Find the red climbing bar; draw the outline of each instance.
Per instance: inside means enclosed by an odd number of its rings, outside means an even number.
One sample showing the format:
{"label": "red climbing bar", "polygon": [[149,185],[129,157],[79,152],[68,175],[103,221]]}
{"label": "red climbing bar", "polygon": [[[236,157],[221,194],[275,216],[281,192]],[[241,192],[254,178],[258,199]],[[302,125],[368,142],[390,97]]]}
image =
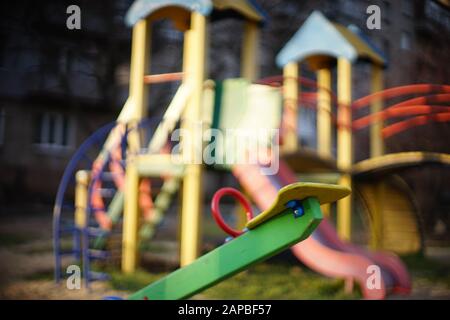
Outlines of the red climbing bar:
{"label": "red climbing bar", "polygon": [[384,90],[364,97],[357,100],[352,104],[352,108],[357,109],[368,106],[372,101],[380,99],[385,100],[393,98],[404,95],[416,94],[439,93],[450,93],[450,85],[419,84],[414,85],[410,85],[397,87]]}
{"label": "red climbing bar", "polygon": [[149,75],[145,75],[144,78],[144,83],[146,84],[150,84],[161,83],[178,81],[182,80],[183,76],[183,72],[176,72],[174,73],[168,73]]}
{"label": "red climbing bar", "polygon": [[450,112],[445,113],[439,113],[435,114],[418,116],[410,119],[395,123],[386,127],[382,130],[383,138],[387,138],[413,127],[424,125],[430,122],[446,122],[450,121]]}
{"label": "red climbing bar", "polygon": [[450,112],[450,106],[441,106],[419,105],[414,106],[408,106],[393,108],[389,108],[382,111],[365,116],[353,121],[353,129],[358,130],[364,128],[376,121],[383,121],[392,118],[399,117],[403,117],[416,115],[433,114],[444,112]]}

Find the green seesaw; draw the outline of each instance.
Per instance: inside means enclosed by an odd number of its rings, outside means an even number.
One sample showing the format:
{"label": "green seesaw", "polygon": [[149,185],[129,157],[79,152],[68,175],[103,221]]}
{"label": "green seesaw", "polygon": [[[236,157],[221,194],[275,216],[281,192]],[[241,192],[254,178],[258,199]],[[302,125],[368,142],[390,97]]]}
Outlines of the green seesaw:
{"label": "green seesaw", "polygon": [[[278,193],[277,198],[269,209],[252,218],[251,206],[239,191],[229,188],[224,188],[218,191],[214,197],[212,206],[214,217],[220,226],[234,237],[221,246],[199,258],[190,264],[183,267],[131,295],[128,299],[163,300],[185,299],[245,269],[274,255],[307,238],[321,222],[323,216],[319,205],[336,201],[350,194],[350,189],[342,186],[312,183],[295,183],[282,188]],[[246,209],[249,220],[244,231],[236,231],[227,226],[222,219],[218,207],[219,200],[224,195],[231,195],[237,198]]]}

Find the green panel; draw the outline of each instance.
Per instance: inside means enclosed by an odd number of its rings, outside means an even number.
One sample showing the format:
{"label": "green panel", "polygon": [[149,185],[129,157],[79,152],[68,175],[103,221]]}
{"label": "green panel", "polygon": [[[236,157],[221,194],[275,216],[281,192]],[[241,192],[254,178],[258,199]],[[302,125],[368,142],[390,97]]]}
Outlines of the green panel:
{"label": "green panel", "polygon": [[175,194],[178,190],[181,182],[180,179],[171,177],[165,180],[163,185],[154,202],[154,206],[151,221],[145,221],[141,228],[139,233],[141,240],[145,240],[154,236],[155,226],[159,224],[163,218],[164,214],[168,209],[172,201]]}
{"label": "green panel", "polygon": [[241,78],[237,79],[228,79],[219,84],[220,88],[215,103],[215,111],[218,112],[219,121],[215,124],[215,128],[223,129],[228,128],[236,128],[241,121],[247,109],[247,92],[250,82]]}
{"label": "green panel", "polygon": [[308,237],[318,225],[322,218],[319,202],[314,198],[307,198],[301,202],[305,212],[303,216],[295,217],[291,209],[287,209],[266,222],[208,253],[190,264],[176,271],[131,295],[128,299],[146,299],[155,300],[166,299],[170,300],[187,298],[245,269],[274,255],[300,241]]}
{"label": "green panel", "polygon": [[122,214],[123,208],[124,196],[123,192],[119,191],[117,191],[112,200],[109,206],[108,211],[108,215],[111,219],[113,223],[114,224],[118,222]]}
{"label": "green panel", "polygon": [[[142,239],[148,239],[153,236],[155,225],[160,223],[172,200],[173,196],[177,191],[180,183],[180,178],[172,177],[165,181],[161,189],[154,202],[154,211],[152,221],[148,222],[144,222],[140,230],[140,235]],[[124,196],[123,192],[117,191],[112,200],[108,208],[108,214],[114,225],[118,222],[122,215],[123,210]],[[102,248],[106,243],[106,235],[102,235],[95,239],[94,248]]]}
{"label": "green panel", "polygon": [[[245,154],[248,149],[247,144],[258,141],[260,145],[269,143],[272,137],[268,133],[267,137],[257,138],[256,134],[260,134],[262,129],[278,129],[281,121],[282,103],[282,98],[278,89],[263,85],[251,84],[246,79],[228,79],[216,85],[216,89],[214,111],[212,128],[221,130],[223,139],[215,139],[214,155],[216,158],[215,165],[224,168],[229,169],[231,165],[238,163],[239,156]],[[234,131],[239,128],[240,132]]]}
{"label": "green panel", "polygon": [[279,89],[264,85],[252,84],[248,89],[248,93],[247,108],[239,127],[252,130],[265,129],[276,129],[280,126],[282,110],[282,97]]}
{"label": "green panel", "polygon": [[150,162],[146,163],[147,162],[138,162],[137,167],[138,172],[140,177],[160,177],[167,174],[173,177],[183,177],[184,173],[185,165],[183,164],[179,164],[171,162],[162,163],[158,162],[154,163]]}
{"label": "green panel", "polygon": [[[250,83],[248,80],[241,78],[229,79],[216,83],[216,87],[214,103],[214,110],[212,126],[213,129],[219,129],[223,131],[228,128],[231,129],[236,127],[241,122],[241,118],[247,108],[247,90]],[[213,156],[223,158],[225,153],[229,156],[234,156],[235,150],[231,149],[227,150],[222,147],[226,142],[222,140],[218,140],[215,138],[214,142],[218,145],[212,152]],[[219,164],[219,166],[229,170],[230,166],[223,166]]]}
{"label": "green panel", "polygon": [[[114,226],[120,219],[122,215],[124,198],[124,194],[120,191],[117,191],[114,196],[108,208],[108,212],[107,213],[110,218]],[[103,248],[106,244],[107,239],[108,235],[104,234],[97,237],[94,242],[94,248],[98,249]]]}
{"label": "green panel", "polygon": [[215,85],[214,104],[213,114],[213,118],[211,128],[219,128],[220,116],[220,110],[223,92],[223,81],[217,81]]}

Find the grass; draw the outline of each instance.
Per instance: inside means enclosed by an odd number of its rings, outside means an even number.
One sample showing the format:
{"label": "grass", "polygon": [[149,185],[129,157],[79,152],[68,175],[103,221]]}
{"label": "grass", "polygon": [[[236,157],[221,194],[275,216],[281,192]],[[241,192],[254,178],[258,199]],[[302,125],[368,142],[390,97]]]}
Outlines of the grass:
{"label": "grass", "polygon": [[13,234],[7,233],[4,233],[0,234],[0,247],[8,247],[28,243],[34,239],[32,236],[23,234],[17,234],[19,233]]}
{"label": "grass", "polygon": [[170,247],[168,247],[168,245],[164,243],[152,241],[148,241],[140,244],[140,250],[144,251],[145,252],[162,253],[166,253]]}
{"label": "grass", "polygon": [[150,273],[140,269],[138,269],[132,275],[122,274],[119,270],[115,270],[110,272],[111,278],[110,282],[112,287],[115,289],[120,290],[132,292],[136,291],[157,280],[165,275],[165,273],[157,273],[159,274]]}
{"label": "grass", "polygon": [[427,258],[422,254],[415,254],[413,255],[407,255],[401,257],[403,262],[407,265],[408,269],[411,273],[413,280],[417,281],[424,280],[434,283],[438,283],[444,285],[450,290],[450,270],[447,265],[444,265],[440,263]]}
{"label": "grass", "polygon": [[40,280],[53,281],[54,279],[54,272],[52,271],[41,271],[43,272],[39,272],[28,275],[23,278],[24,280],[31,281],[36,281]]}
{"label": "grass", "polygon": [[[253,267],[202,292],[198,297],[204,299],[359,299],[361,296],[357,291],[351,295],[344,293],[344,285],[343,281],[339,280],[328,279],[303,269],[298,266],[292,266],[287,264],[263,263]],[[133,292],[138,290],[160,278],[165,275],[164,273],[154,274],[142,270],[138,270],[134,275],[124,275],[116,271],[112,273],[111,285],[115,289]]]}
{"label": "grass", "polygon": [[345,294],[343,289],[344,285],[343,281],[328,279],[303,269],[298,266],[293,266],[286,264],[274,264],[264,263],[255,266],[246,271],[235,276],[209,289],[202,293],[202,297],[216,299],[352,299],[356,299],[360,297],[357,293],[350,295]]}

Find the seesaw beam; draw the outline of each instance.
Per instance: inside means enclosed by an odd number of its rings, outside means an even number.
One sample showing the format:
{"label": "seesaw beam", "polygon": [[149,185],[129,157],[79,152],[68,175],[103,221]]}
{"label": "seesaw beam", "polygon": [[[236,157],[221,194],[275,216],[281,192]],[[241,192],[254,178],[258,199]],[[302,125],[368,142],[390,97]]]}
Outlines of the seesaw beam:
{"label": "seesaw beam", "polygon": [[174,272],[131,295],[128,299],[137,300],[141,299],[158,300],[166,300],[185,299],[233,275],[284,250],[308,237],[318,225],[322,219],[322,214],[319,203],[315,197],[302,200],[304,214],[300,217],[295,217],[292,209],[287,209],[264,223],[199,258],[190,264]]}

